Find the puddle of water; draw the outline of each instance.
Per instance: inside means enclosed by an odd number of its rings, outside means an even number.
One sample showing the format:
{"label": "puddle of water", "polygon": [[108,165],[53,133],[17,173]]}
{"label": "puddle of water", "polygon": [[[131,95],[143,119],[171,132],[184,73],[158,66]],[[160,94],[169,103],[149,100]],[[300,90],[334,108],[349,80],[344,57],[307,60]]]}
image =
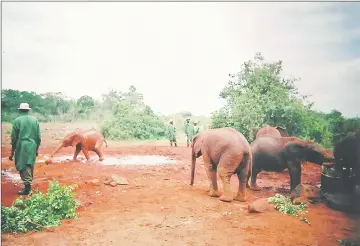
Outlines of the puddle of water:
{"label": "puddle of water", "polygon": [[[67,162],[72,161],[73,157],[73,155],[66,155],[62,156],[55,156],[52,158],[48,156],[44,156],[43,159],[37,159],[37,163],[46,163],[44,162],[48,159],[51,159],[53,164],[54,163]],[[81,161],[86,161],[85,156],[78,155],[77,159]]]}
{"label": "puddle of water", "polygon": [[20,175],[17,173],[13,173],[7,170],[2,170],[1,173],[1,175],[5,177],[5,179],[7,179],[13,181],[20,181],[21,179]]}
{"label": "puddle of water", "polygon": [[[106,156],[102,162],[99,161],[97,156],[90,157],[91,162],[97,162],[104,165],[156,165],[171,164],[176,163],[176,161],[166,156],[154,155],[146,155],[142,156],[136,155],[131,155],[127,156],[116,157],[112,156]],[[62,156],[55,156],[52,158],[46,156],[42,159],[37,160],[38,163],[44,163],[46,159],[51,159],[53,164],[54,163],[67,162],[72,161],[73,155],[66,155]],[[80,156],[80,155],[76,158],[82,162],[85,162],[86,160],[85,156]]]}
{"label": "puddle of water", "polygon": [[130,155],[131,156],[117,157],[119,158],[113,157],[105,157],[103,161],[101,163],[105,165],[156,165],[169,164],[173,164],[177,161],[165,156],[155,155],[148,155],[144,156]]}

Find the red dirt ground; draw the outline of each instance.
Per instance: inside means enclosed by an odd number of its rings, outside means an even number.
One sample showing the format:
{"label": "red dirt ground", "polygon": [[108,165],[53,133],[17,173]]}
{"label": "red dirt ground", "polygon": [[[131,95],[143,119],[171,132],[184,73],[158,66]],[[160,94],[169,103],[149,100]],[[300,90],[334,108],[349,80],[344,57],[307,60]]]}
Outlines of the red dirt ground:
{"label": "red dirt ground", "polygon": [[[267,246],[280,245],[322,245],[327,246],[338,245],[337,239],[350,239],[359,235],[356,223],[359,219],[358,215],[347,214],[329,209],[323,204],[310,204],[307,217],[311,224],[310,226],[295,217],[281,214],[276,211],[257,214],[249,214],[246,207],[250,202],[260,198],[272,196],[276,193],[287,194],[289,186],[288,171],[278,174],[262,172],[259,176],[259,184],[266,189],[256,192],[247,189],[248,201],[244,203],[238,202],[225,203],[207,195],[208,182],[201,157],[197,161],[195,183],[193,187],[189,186],[190,174],[190,148],[185,147],[171,148],[167,146],[167,142],[162,141],[139,145],[108,142],[109,148],[103,147],[105,156],[122,156],[130,154],[147,155],[167,155],[176,159],[178,163],[159,166],[105,166],[99,162],[91,164],[66,162],[47,165],[39,162],[35,168],[34,189],[47,190],[48,180],[55,178],[63,184],[77,184],[76,197],[82,204],[78,211],[78,218],[73,220],[64,220],[61,226],[57,227],[54,232],[31,232],[23,234],[2,234],[2,245],[162,245],[236,245],[240,246],[255,245]],[[38,160],[44,159],[43,154],[49,155],[55,148],[61,138],[71,127],[65,128],[58,125],[42,125],[43,133],[43,140]],[[17,197],[16,193],[23,185],[17,186],[2,177],[2,205],[10,206]],[[315,185],[320,183],[320,167],[312,164],[305,164],[301,182]],[[126,178],[131,184],[115,187],[104,185],[103,180],[112,174],[117,174]],[[2,157],[8,157],[10,153],[8,126],[3,126],[2,141]],[[7,160],[2,160],[2,170],[9,169],[15,172],[14,163]],[[238,182],[235,174],[231,181],[235,196]],[[65,148],[58,155],[73,154],[74,148]],[[93,179],[100,179],[100,186],[88,182]]]}

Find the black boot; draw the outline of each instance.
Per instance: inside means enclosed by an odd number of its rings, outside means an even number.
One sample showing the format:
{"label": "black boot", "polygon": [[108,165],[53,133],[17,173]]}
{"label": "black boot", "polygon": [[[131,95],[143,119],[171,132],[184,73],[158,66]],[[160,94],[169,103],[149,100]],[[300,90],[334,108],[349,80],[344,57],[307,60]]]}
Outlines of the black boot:
{"label": "black boot", "polygon": [[26,184],[23,190],[19,191],[18,194],[21,195],[29,195],[31,191],[31,185],[30,184]]}
{"label": "black boot", "polygon": [[177,147],[177,143],[175,141],[175,147]]}

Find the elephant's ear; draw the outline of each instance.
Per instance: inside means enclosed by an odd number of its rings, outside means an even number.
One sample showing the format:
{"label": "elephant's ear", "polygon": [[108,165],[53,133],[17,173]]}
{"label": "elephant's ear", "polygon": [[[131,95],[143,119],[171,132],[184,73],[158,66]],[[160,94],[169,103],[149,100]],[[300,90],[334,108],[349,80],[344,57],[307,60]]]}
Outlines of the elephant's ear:
{"label": "elephant's ear", "polygon": [[79,144],[80,143],[82,143],[84,138],[82,134],[80,133],[76,133],[73,135],[72,142],[72,146],[75,146]]}

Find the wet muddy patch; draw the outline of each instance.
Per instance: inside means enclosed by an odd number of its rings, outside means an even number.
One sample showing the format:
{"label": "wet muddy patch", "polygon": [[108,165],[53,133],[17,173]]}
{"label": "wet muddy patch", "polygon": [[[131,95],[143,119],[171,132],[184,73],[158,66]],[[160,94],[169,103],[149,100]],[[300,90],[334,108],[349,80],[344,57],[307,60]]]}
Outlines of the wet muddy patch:
{"label": "wet muddy patch", "polygon": [[3,170],[2,169],[1,174],[2,179],[6,179],[5,180],[13,183],[17,183],[21,182],[21,178],[19,174],[20,173],[14,173],[9,170]]}
{"label": "wet muddy patch", "polygon": [[[113,166],[128,165],[150,165],[148,166],[160,165],[175,164],[176,162],[175,158],[162,155],[129,155],[125,156],[105,156],[103,161],[99,161],[99,158],[96,156],[90,156],[90,163],[96,163],[100,164]],[[38,163],[45,163],[46,159],[51,159],[52,164],[59,163],[71,162],[73,157],[72,155],[65,155],[63,156],[56,156],[52,158],[45,156],[42,158],[37,160]],[[87,159],[83,156],[77,156],[77,161],[85,163]]]}
{"label": "wet muddy patch", "polygon": [[129,156],[113,157],[105,157],[105,158],[101,163],[105,165],[157,165],[176,164],[176,159],[165,156],[157,155],[127,155]]}

